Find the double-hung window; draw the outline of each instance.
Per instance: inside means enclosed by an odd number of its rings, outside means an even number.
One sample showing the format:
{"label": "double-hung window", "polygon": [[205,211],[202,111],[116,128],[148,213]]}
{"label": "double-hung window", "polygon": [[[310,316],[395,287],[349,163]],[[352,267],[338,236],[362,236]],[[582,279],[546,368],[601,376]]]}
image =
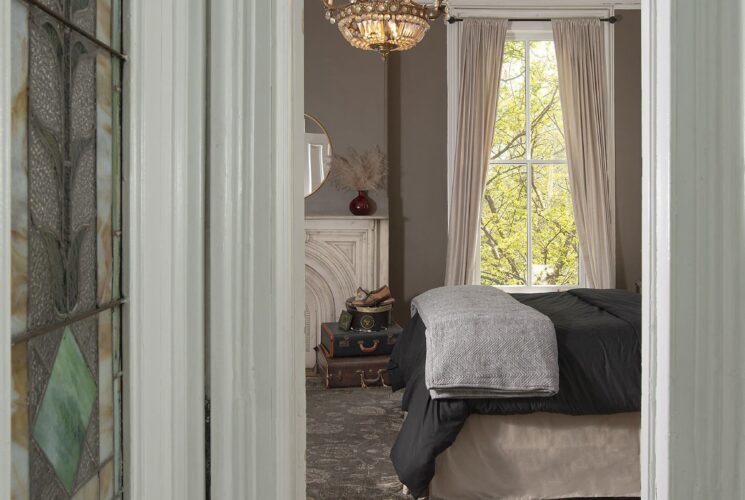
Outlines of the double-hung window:
{"label": "double-hung window", "polygon": [[568,168],[566,160],[557,65],[549,28],[524,34],[511,33],[505,44],[494,138],[482,208],[481,223],[481,283],[487,285],[534,288],[579,286],[581,282],[579,245],[573,211]]}

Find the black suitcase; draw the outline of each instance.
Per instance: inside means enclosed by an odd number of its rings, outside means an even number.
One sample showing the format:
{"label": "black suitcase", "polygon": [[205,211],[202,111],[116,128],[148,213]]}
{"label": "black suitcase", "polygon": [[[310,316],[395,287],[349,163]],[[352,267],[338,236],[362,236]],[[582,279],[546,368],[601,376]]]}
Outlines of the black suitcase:
{"label": "black suitcase", "polygon": [[389,387],[389,381],[387,370],[390,357],[386,355],[380,356],[337,358],[330,358],[323,345],[316,347],[318,369],[327,389],[334,388],[357,387],[365,388],[378,386]]}
{"label": "black suitcase", "polygon": [[338,323],[322,323],[321,342],[330,358],[361,356],[371,356],[390,355],[403,329],[394,323],[384,330],[374,332],[344,331],[339,328]]}

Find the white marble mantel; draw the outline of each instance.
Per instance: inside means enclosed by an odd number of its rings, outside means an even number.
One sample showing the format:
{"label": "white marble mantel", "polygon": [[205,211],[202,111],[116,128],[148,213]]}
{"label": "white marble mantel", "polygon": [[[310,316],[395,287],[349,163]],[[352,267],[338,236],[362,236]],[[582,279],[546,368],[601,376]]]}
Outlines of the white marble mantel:
{"label": "white marble mantel", "polygon": [[389,233],[388,218],[383,216],[306,216],[305,221],[305,284],[305,325],[306,367],[315,366],[315,353],[313,349],[320,341],[321,323],[337,320],[347,298],[352,295],[358,286],[371,289],[388,283],[388,245]]}

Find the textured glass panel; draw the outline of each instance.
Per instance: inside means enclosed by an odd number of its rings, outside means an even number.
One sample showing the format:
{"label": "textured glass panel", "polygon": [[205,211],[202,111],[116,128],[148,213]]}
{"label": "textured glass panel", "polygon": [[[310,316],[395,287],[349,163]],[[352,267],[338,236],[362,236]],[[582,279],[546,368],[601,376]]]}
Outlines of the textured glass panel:
{"label": "textured glass panel", "polygon": [[27,400],[28,402],[28,379],[27,344],[23,342],[13,346],[11,351],[12,369],[11,409],[12,468],[11,481],[11,495],[13,499],[24,499],[29,497],[29,425]]}
{"label": "textured glass panel", "polygon": [[68,492],[72,492],[75,484],[77,470],[83,454],[97,389],[93,375],[70,328],[65,328],[42,401],[33,428],[33,437],[49,461]]}
{"label": "textured glass panel", "polygon": [[[12,250],[13,326],[12,491],[14,500],[111,498],[122,482],[121,467],[121,355],[120,311],[117,307],[64,326],[76,317],[120,296],[121,240],[120,89],[121,62],[67,26],[37,8],[12,0],[12,165]],[[101,36],[104,42],[121,48],[120,0],[41,0],[43,4],[87,32]]]}
{"label": "textured glass panel", "polygon": [[66,279],[59,242],[63,241],[64,198],[65,146],[65,37],[62,25],[36,9],[31,9],[29,55],[29,165],[28,169],[29,249],[29,298],[28,325],[32,328],[58,320],[60,316],[58,309],[67,309],[62,305],[66,296],[60,289]]}
{"label": "textured glass panel", "polygon": [[30,499],[65,498],[97,473],[98,465],[98,441],[99,427],[97,394],[98,364],[98,321],[96,317],[92,317],[52,333],[35,337],[28,341],[29,387],[29,419],[32,431],[30,451]]}
{"label": "textured glass panel", "polygon": [[508,160],[525,159],[526,155],[525,118],[525,43],[521,41],[506,41],[505,43],[497,110],[497,118],[491,159]]}
{"label": "textured glass panel", "polygon": [[66,11],[66,5],[68,0],[39,0],[41,4],[52,10],[56,13],[60,15],[65,15]]}
{"label": "textured glass panel", "polygon": [[99,500],[112,500],[114,493],[114,462],[109,460],[102,468],[99,475]]}
{"label": "textured glass panel", "polygon": [[113,369],[112,361],[113,347],[112,324],[112,311],[108,310],[101,313],[98,317],[98,321],[99,391],[99,413],[100,425],[99,456],[102,463],[112,458],[114,450],[113,435],[114,428],[113,417]]}
{"label": "textured glass panel", "polygon": [[545,160],[561,159],[565,158],[565,145],[558,80],[558,70],[555,56],[554,43],[550,41],[533,41],[529,43],[530,49],[530,76],[531,146],[531,158]]}
{"label": "textured glass panel", "polygon": [[567,165],[534,165],[532,172],[532,272],[534,285],[579,285],[579,245],[574,218]]}
{"label": "textured glass panel", "polygon": [[65,0],[67,4],[67,17],[74,25],[91,34],[96,34],[97,15],[96,12],[96,0]]}
{"label": "textured glass panel", "polygon": [[117,377],[114,381],[114,429],[115,427],[114,440],[115,451],[114,458],[114,479],[113,488],[115,494],[122,490],[124,486],[123,469],[123,459],[122,408],[122,377]]}
{"label": "textured glass panel", "polygon": [[96,5],[96,15],[97,19],[96,28],[96,38],[105,43],[110,45],[112,40],[112,0],[97,0]]}
{"label": "textured glass panel", "polygon": [[100,484],[100,480],[98,476],[93,476],[90,480],[77,491],[72,498],[74,500],[99,500]]}
{"label": "textured glass panel", "polygon": [[526,237],[527,225],[527,165],[491,165],[488,173],[481,218],[481,279],[483,285],[525,285],[527,277],[527,241]]}
{"label": "textured glass panel", "polygon": [[113,61],[108,54],[100,49],[96,59],[96,87],[97,91],[96,130],[97,210],[97,264],[98,286],[98,304],[104,304],[112,300],[113,270],[112,207],[113,198],[112,155],[112,135],[113,131],[112,118],[112,63],[117,65],[119,61]]}
{"label": "textured glass panel", "polygon": [[19,1],[15,0],[11,2],[11,59],[12,63],[11,72],[12,119],[11,140],[11,289],[11,333],[16,334],[25,331],[27,322],[28,248],[28,189],[27,185],[28,155],[28,136],[27,132],[28,112],[28,7]]}
{"label": "textured glass panel", "polygon": [[47,15],[34,9],[31,24],[29,96],[30,118],[29,199],[30,226],[29,231],[30,262],[29,313],[31,327],[38,327],[96,307],[96,170],[95,141],[96,119],[96,52],[95,48],[80,35],[65,29]]}

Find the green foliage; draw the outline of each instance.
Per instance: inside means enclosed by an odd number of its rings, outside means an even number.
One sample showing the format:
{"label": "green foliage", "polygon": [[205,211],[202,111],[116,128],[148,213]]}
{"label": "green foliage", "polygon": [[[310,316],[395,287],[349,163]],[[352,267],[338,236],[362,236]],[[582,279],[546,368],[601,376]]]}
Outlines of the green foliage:
{"label": "green foliage", "polygon": [[[481,216],[481,267],[482,283],[488,285],[528,285],[528,259],[532,262],[533,285],[575,285],[579,283],[579,247],[573,213],[565,150],[557,72],[553,41],[508,41],[505,45],[496,127]],[[528,195],[530,197],[532,253],[528,250]],[[530,124],[526,126],[526,105],[530,105]],[[526,63],[529,59],[529,72],[526,76]]]}

